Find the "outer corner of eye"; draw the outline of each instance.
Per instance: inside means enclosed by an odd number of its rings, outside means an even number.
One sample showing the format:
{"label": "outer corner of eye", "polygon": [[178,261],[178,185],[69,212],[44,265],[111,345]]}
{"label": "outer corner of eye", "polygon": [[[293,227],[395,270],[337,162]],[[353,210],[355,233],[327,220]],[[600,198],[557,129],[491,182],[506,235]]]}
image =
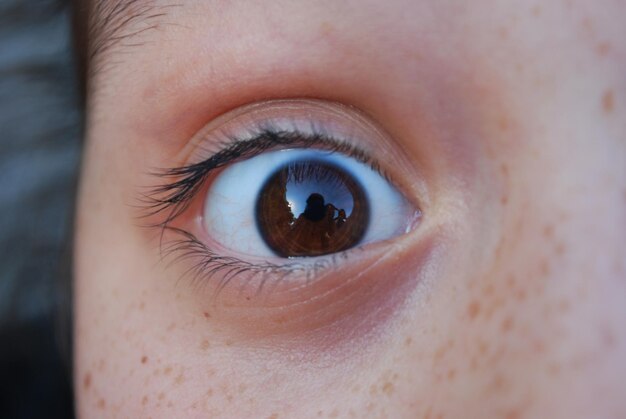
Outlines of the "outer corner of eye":
{"label": "outer corner of eye", "polygon": [[344,153],[312,148],[291,148],[266,152],[228,166],[215,178],[209,187],[203,209],[204,228],[212,240],[243,258],[247,256],[261,258],[307,258],[335,254],[351,248],[394,238],[407,232],[413,225],[417,209],[401,192],[370,164]]}

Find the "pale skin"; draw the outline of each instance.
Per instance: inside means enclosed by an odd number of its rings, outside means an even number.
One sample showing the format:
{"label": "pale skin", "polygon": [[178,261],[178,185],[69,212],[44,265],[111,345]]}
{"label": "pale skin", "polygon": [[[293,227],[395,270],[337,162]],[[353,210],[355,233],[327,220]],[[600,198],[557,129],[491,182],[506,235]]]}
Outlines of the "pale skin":
{"label": "pale skin", "polygon": [[[106,50],[91,81],[88,128],[76,222],[75,270],[75,378],[78,415],[85,418],[326,417],[450,418],[626,418],[623,378],[626,374],[626,30],[626,3],[618,1],[470,1],[282,1],[184,1],[172,8],[158,0],[150,22],[138,19],[126,34],[155,26]],[[155,168],[178,167],[192,137],[221,114],[258,101],[304,98],[353,106],[385,130],[392,141],[378,148],[406,195],[419,202],[424,216],[412,231],[347,260],[315,284],[276,296],[259,293],[250,297],[228,289],[218,295],[181,278],[190,264],[162,262],[157,232],[139,222],[141,187],[159,184],[150,173]]]}

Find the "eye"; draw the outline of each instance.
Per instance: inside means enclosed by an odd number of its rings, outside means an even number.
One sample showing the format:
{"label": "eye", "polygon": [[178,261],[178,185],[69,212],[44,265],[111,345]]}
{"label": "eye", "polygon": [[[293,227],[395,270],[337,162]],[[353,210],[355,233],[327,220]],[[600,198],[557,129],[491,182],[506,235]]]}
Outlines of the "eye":
{"label": "eye", "polygon": [[[425,262],[432,247],[422,209],[427,212],[431,206],[424,174],[409,153],[372,118],[356,108],[333,102],[310,99],[290,99],[252,103],[232,110],[213,119],[190,139],[180,153],[171,157],[179,165],[155,173],[160,181],[145,196],[144,213],[149,225],[158,228],[160,258],[168,260],[168,267],[195,286],[206,287],[210,300],[198,299],[204,313],[208,306],[214,321],[228,323],[253,336],[277,336],[283,333],[297,333],[306,341],[332,324],[341,325],[340,319],[354,318],[359,325],[366,316],[379,317],[381,309],[402,293],[401,282],[413,283],[412,271],[397,268],[400,262],[413,266]],[[410,253],[420,243],[419,253]]]}
{"label": "eye", "polygon": [[219,244],[237,253],[261,257],[313,257],[341,252],[353,247],[391,238],[406,232],[414,219],[415,210],[398,190],[377,171],[369,165],[341,153],[307,149],[288,149],[267,152],[252,158],[232,164],[218,175],[208,190],[203,212],[204,226],[208,235]]}
{"label": "eye", "polygon": [[[213,120],[193,137],[178,158],[187,164],[158,173],[162,183],[153,188],[147,199],[148,215],[161,230],[161,255],[188,265],[185,275],[217,284],[217,291],[237,277],[237,283],[256,284],[261,288],[269,280],[290,277],[294,283],[308,283],[330,272],[327,268],[339,261],[335,256],[346,257],[352,248],[380,251],[384,248],[370,245],[397,237],[414,229],[422,214],[415,202],[426,195],[418,176],[410,176],[414,171],[412,163],[386,132],[358,110],[341,104],[307,99],[295,99],[255,103],[238,108]],[[363,256],[341,265],[345,268],[376,259],[363,252]]]}

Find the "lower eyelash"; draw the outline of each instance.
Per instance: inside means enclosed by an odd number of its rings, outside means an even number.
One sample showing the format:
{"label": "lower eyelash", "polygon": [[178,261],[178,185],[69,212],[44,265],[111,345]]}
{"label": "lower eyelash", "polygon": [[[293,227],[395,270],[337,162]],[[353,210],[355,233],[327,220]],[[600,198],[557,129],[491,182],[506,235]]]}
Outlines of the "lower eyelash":
{"label": "lower eyelash", "polygon": [[304,279],[304,286],[314,281],[318,274],[322,271],[326,272],[338,263],[340,259],[347,259],[349,250],[322,258],[312,263],[306,263],[290,262],[282,264],[276,264],[268,262],[252,263],[234,257],[218,255],[188,231],[176,227],[164,226],[164,234],[168,232],[179,237],[169,240],[162,239],[160,246],[162,260],[170,259],[167,265],[184,260],[195,260],[190,268],[183,273],[180,279],[189,279],[194,286],[201,287],[209,283],[214,275],[221,274],[222,277],[214,289],[217,296],[234,278],[244,275],[246,280],[241,286],[247,288],[257,281],[256,292],[260,293],[270,279],[274,285],[294,276]]}

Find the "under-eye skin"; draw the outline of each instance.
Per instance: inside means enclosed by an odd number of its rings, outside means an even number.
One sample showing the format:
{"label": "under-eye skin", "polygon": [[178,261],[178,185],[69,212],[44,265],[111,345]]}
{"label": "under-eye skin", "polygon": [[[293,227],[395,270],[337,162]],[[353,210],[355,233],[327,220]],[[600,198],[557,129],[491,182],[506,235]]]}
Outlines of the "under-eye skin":
{"label": "under-eye skin", "polygon": [[407,162],[380,161],[374,150],[388,158],[395,154],[384,149],[390,144],[380,144],[386,136],[379,127],[355,109],[337,104],[311,100],[279,100],[244,106],[228,113],[211,122],[193,138],[178,157],[182,165],[156,173],[161,182],[150,191],[145,209],[154,227],[161,229],[161,251],[176,263],[184,263],[183,275],[199,285],[209,285],[218,291],[230,284],[238,284],[239,289],[251,286],[259,292],[273,282],[286,280],[295,287],[314,283],[318,277],[350,264],[351,260],[370,257],[363,251],[372,246],[382,246],[415,229],[422,214],[417,203],[419,197],[409,196],[397,186],[389,167]]}

